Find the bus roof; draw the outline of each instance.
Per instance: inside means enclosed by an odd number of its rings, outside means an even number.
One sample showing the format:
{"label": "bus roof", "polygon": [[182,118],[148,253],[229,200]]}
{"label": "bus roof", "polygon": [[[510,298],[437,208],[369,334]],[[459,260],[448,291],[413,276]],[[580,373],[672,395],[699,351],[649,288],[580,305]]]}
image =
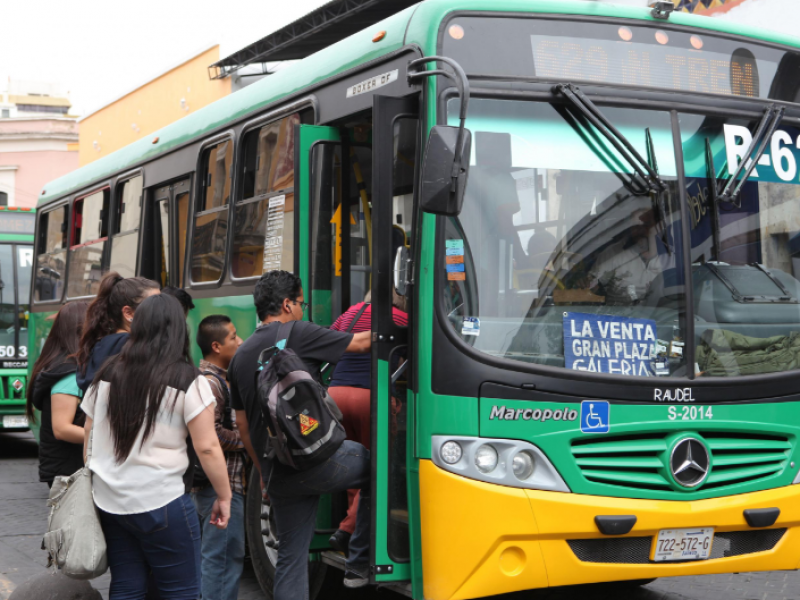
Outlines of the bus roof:
{"label": "bus roof", "polygon": [[[284,98],[345,71],[409,45],[418,45],[427,56],[435,52],[439,25],[449,12],[462,11],[540,13],[625,18],[654,22],[651,9],[575,0],[427,0],[402,11],[367,29],[324,49],[241,90],[217,101],[105,157],[91,163],[47,184],[43,190],[38,203],[39,207],[172,151],[187,143],[203,137],[213,130],[235,122]],[[691,26],[800,48],[800,39],[723,20],[674,12],[668,20],[672,24]],[[373,42],[374,33],[385,30],[387,35],[378,43]]]}

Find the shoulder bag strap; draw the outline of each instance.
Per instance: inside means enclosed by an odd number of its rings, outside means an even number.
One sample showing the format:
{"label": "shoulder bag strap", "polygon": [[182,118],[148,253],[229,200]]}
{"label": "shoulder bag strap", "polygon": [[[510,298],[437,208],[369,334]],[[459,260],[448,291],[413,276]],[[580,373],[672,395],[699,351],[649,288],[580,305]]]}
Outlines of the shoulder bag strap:
{"label": "shoulder bag strap", "polygon": [[358,322],[363,314],[370,305],[370,303],[364,303],[355,316],[346,330],[347,333],[350,333]]}
{"label": "shoulder bag strap", "polygon": [[230,401],[230,397],[229,390],[228,386],[224,379],[216,373],[210,370],[202,371],[202,375],[207,377],[210,376],[214,377],[218,382],[227,403]]}
{"label": "shoulder bag strap", "polygon": [[[92,427],[90,432],[89,439],[87,444],[86,451],[85,467],[88,469],[90,465],[90,462],[92,454],[93,439],[96,426],[96,420],[92,418]],[[99,393],[99,385],[95,391],[95,414],[97,414],[97,397]]]}
{"label": "shoulder bag strap", "polygon": [[280,350],[282,350],[289,346],[288,342],[294,325],[295,321],[288,321],[290,322],[281,323],[278,329],[275,346]]}

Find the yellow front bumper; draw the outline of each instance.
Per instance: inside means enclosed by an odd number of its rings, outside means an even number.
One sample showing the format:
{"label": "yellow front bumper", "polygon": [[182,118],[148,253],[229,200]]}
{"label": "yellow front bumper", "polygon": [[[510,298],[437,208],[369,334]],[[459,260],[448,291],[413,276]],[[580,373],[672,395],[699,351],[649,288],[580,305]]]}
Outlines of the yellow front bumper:
{"label": "yellow front bumper", "polygon": [[[475,481],[446,472],[425,459],[420,464],[420,491],[424,593],[426,600],[466,599],[536,588],[622,580],[746,571],[800,569],[800,485],[735,496],[690,502],[626,499],[518,489]],[[655,536],[661,528],[715,527],[716,532],[751,531],[743,515],[744,509],[777,507],[782,511],[774,528],[787,528],[786,533],[772,550],[733,557],[683,563],[619,564],[582,562],[575,554],[565,540],[584,539],[609,539],[598,531],[594,521],[596,515],[637,515],[637,524],[626,537]]]}

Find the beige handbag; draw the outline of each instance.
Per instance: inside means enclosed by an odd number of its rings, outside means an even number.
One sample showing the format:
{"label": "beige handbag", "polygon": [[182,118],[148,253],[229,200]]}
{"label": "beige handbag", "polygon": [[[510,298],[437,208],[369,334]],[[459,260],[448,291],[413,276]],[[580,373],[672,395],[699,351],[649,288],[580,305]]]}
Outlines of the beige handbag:
{"label": "beige handbag", "polygon": [[55,478],[49,496],[48,505],[51,509],[46,533],[43,539],[42,548],[48,552],[48,566],[55,564],[62,573],[74,579],[91,579],[102,575],[107,569],[106,543],[92,493],[92,474],[89,468],[92,450],[93,426],[87,449],[86,465],[70,476],[59,476]]}

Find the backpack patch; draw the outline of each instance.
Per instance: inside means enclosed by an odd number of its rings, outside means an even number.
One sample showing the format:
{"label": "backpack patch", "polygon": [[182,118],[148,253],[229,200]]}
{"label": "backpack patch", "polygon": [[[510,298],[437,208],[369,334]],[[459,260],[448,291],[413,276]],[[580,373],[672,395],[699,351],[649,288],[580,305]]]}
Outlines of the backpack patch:
{"label": "backpack patch", "polygon": [[304,414],[300,414],[299,418],[301,434],[305,436],[309,434],[318,428],[319,424],[317,420],[312,417],[308,416]]}

